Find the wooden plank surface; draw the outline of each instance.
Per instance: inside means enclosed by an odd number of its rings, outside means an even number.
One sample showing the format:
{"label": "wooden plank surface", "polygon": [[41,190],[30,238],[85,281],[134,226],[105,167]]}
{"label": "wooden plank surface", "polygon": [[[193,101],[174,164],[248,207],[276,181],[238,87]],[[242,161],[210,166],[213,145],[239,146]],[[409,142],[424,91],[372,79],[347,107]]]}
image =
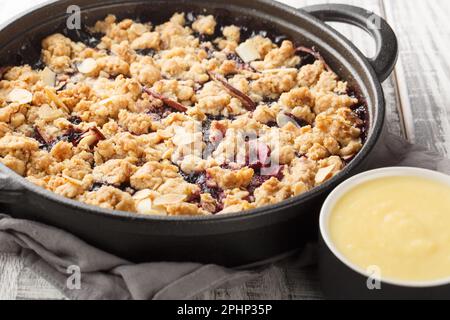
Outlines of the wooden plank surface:
{"label": "wooden plank surface", "polygon": [[450,48],[450,29],[449,25],[450,11],[450,1],[446,0],[397,0],[384,2],[388,20],[395,29],[400,43],[400,60],[397,67],[398,83],[405,121],[406,133],[411,140],[447,156],[450,154],[450,60],[449,56]]}
{"label": "wooden plank surface", "polygon": [[[447,87],[450,79],[450,60],[447,56],[450,36],[450,28],[446,20],[450,15],[450,2],[446,0],[342,0],[334,1],[312,0],[282,0],[293,7],[301,7],[306,5],[330,2],[346,3],[364,7],[388,18],[399,37],[401,49],[399,65],[394,75],[383,84],[388,108],[387,123],[389,130],[398,134],[402,134],[443,154],[450,154],[450,106],[447,102],[450,97],[450,91]],[[317,290],[318,282],[315,268],[301,268],[288,261],[272,267],[261,277],[236,288],[218,290],[204,294],[201,298],[208,299],[289,299],[322,298]],[[0,254],[0,299],[60,299],[65,298],[47,282],[25,267],[19,257]],[[368,56],[375,51],[373,43],[368,35],[356,28],[335,24],[331,24],[351,39]],[[0,0],[0,22],[15,12],[22,10],[28,5],[33,5],[44,0]]]}

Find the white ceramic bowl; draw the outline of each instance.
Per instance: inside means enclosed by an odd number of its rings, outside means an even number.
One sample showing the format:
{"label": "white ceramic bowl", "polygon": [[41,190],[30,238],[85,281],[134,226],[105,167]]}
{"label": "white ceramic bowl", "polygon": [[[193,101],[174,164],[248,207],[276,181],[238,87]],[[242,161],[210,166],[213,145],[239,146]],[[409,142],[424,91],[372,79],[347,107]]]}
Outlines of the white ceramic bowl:
{"label": "white ceramic bowl", "polygon": [[[366,271],[349,261],[336,247],[330,237],[328,227],[330,215],[334,207],[339,200],[352,189],[364,183],[369,181],[387,177],[402,176],[408,176],[419,177],[433,180],[450,186],[450,176],[445,174],[425,169],[408,167],[391,167],[368,171],[355,176],[345,181],[332,191],[324,203],[320,215],[319,228],[320,226],[320,247],[319,254],[320,270],[322,287],[327,295],[337,298],[345,297],[360,298],[401,298],[405,297],[412,298],[450,298],[450,278],[433,281],[402,281],[385,278],[382,278],[381,290],[368,290],[366,282],[369,277]],[[354,290],[354,294],[351,292],[352,288],[352,281],[358,281],[363,283],[355,284]],[[433,291],[436,291],[437,296],[433,295]],[[331,270],[336,267],[338,270]],[[339,295],[341,290],[342,296]]]}

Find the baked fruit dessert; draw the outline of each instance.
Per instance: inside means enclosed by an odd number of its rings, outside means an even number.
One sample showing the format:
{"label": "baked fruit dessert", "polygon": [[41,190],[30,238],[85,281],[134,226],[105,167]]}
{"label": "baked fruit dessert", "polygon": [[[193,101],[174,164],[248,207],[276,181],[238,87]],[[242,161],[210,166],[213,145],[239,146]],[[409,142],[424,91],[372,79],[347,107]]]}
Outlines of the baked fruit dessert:
{"label": "baked fruit dessert", "polygon": [[87,31],[51,35],[42,41],[41,60],[34,65],[3,67],[0,72],[0,161],[30,181],[62,196],[104,208],[134,212],[147,215],[206,215],[238,212],[277,203],[306,192],[332,178],[361,150],[365,138],[366,110],[364,104],[331,69],[316,50],[295,45],[284,37],[272,37],[265,32],[251,32],[245,27],[218,24],[214,16],[175,13],[168,22],[156,26],[128,19],[120,21],[114,16],[108,16]]}

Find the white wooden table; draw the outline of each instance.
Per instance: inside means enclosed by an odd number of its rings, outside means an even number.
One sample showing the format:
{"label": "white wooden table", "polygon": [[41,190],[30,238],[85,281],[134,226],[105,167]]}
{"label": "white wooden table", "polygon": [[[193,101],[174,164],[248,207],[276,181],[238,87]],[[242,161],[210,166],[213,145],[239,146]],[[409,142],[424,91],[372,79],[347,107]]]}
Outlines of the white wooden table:
{"label": "white wooden table", "polygon": [[[297,7],[318,3],[335,2],[357,5],[373,11],[385,17],[396,31],[400,44],[400,57],[395,72],[383,85],[386,97],[388,110],[387,118],[390,131],[402,135],[413,142],[421,144],[444,155],[450,156],[450,59],[447,54],[450,50],[450,1],[445,0],[282,0],[287,4]],[[218,290],[205,294],[202,298],[213,299],[300,299],[307,297],[311,298],[311,294],[317,286],[317,279],[314,269],[300,269],[288,263],[272,267],[263,277],[236,288],[225,290]],[[65,299],[62,295],[47,282],[23,266],[23,262],[16,256],[0,254],[0,299]],[[333,24],[337,28],[369,55],[374,52],[374,46],[369,36],[356,28]],[[0,22],[27,8],[44,0],[0,0]]]}

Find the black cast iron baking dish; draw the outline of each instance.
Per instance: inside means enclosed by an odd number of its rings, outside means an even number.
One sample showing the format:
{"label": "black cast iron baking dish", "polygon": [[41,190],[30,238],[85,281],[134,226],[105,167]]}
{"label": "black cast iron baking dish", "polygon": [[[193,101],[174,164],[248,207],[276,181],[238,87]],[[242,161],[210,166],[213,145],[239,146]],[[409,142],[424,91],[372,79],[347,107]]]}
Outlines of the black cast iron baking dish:
{"label": "black cast iron baking dish", "polygon": [[[385,114],[385,103],[381,83],[390,74],[396,61],[398,52],[395,34],[386,22],[364,9],[341,5],[314,6],[298,10],[270,0],[185,1],[181,0],[101,0],[97,1],[80,0],[75,3],[82,9],[83,24],[91,25],[108,14],[115,14],[119,17],[139,18],[157,23],[163,22],[177,11],[214,14],[227,22],[246,26],[254,30],[267,30],[271,33],[285,35],[299,45],[317,48],[333,69],[366,99],[369,117],[368,136],[363,149],[353,161],[338,175],[323,185],[303,195],[272,206],[230,215],[203,217],[151,217],[101,209],[63,198],[32,184],[5,167],[1,165],[1,179],[13,182],[17,188],[2,191],[0,200],[8,206],[11,216],[40,221],[67,230],[91,244],[112,253],[133,261],[194,261],[234,266],[253,263],[299,247],[306,241],[317,234],[318,208],[329,191],[348,177],[362,170],[382,131]],[[62,0],[45,3],[15,18],[0,30],[0,65],[16,64],[26,62],[39,52],[40,42],[45,36],[62,30],[66,23],[67,9],[74,1]],[[369,59],[336,31],[324,23],[325,20],[344,22],[366,29],[376,41],[377,53],[375,58]],[[368,28],[371,21],[378,21],[376,28]]]}

